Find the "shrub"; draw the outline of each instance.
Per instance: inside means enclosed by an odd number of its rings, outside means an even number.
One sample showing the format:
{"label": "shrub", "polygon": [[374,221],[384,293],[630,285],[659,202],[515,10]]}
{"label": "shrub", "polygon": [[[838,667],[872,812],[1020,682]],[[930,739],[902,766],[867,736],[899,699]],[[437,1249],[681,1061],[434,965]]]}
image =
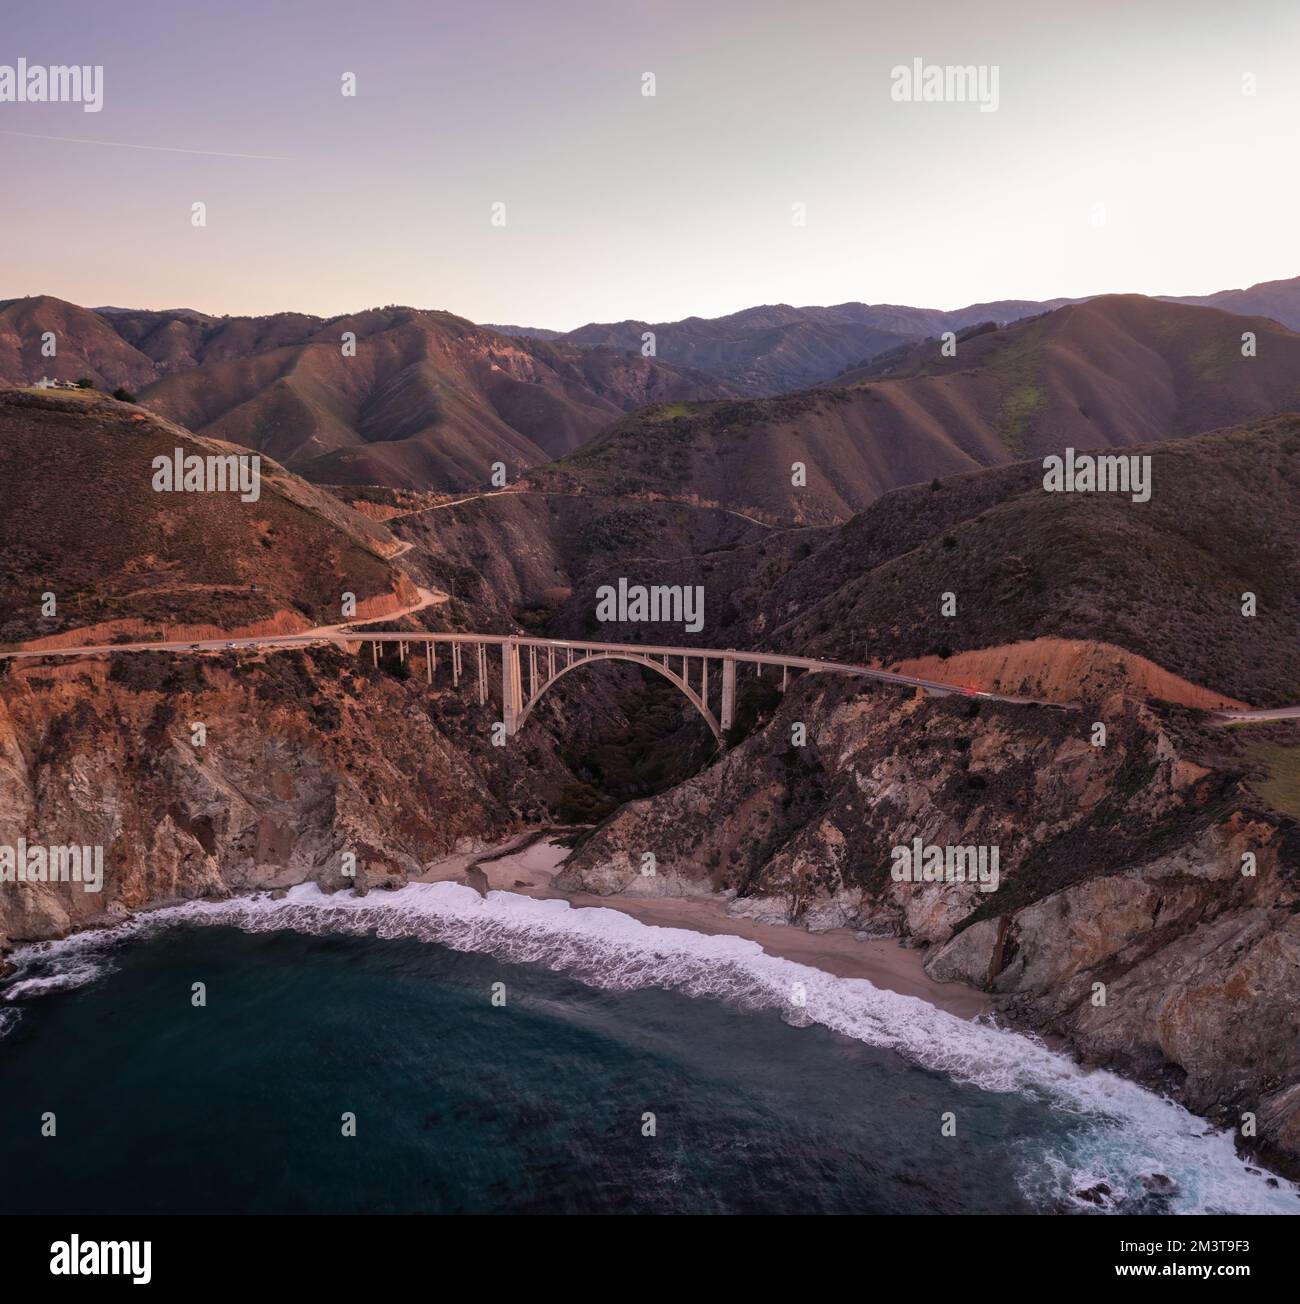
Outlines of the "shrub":
{"label": "shrub", "polygon": [[596,823],[617,808],[617,804],[588,783],[579,782],[565,785],[549,799],[554,816],[567,824],[579,824]]}

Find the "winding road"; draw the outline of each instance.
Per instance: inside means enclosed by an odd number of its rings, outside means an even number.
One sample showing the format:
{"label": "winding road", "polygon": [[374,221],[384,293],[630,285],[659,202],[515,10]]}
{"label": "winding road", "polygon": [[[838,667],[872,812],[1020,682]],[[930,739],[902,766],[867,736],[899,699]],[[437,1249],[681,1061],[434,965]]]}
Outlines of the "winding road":
{"label": "winding road", "polygon": [[[449,594],[420,587],[418,601],[387,615],[323,625],[289,635],[267,635],[199,640],[159,640],[47,648],[24,647],[0,651],[0,660],[70,659],[135,652],[167,652],[190,654],[224,651],[262,652],[324,644],[393,643],[408,645],[427,643],[454,645],[512,644],[515,648],[569,657],[580,652],[585,658],[610,657],[628,660],[706,659],[745,665],[864,678],[938,696],[955,695],[1013,704],[1077,711],[1079,703],[1064,703],[995,692],[893,672],[872,666],[779,653],[725,649],[537,638],[524,635],[357,629],[381,620],[394,620],[446,602]],[[1300,720],[1300,705],[1276,708],[1215,710],[1206,713],[1212,723],[1224,725]]]}

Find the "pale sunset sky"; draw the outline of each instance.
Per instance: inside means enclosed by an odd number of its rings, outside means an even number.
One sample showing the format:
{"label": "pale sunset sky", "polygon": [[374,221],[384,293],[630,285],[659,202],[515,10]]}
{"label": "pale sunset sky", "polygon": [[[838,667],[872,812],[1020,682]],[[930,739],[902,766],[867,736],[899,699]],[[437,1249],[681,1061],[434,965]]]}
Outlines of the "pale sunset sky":
{"label": "pale sunset sky", "polygon": [[[894,302],[947,309],[993,298],[1075,296],[1111,291],[1196,295],[1300,273],[1295,233],[1300,205],[1300,6],[1288,0],[1242,5],[1185,0],[1085,4],[733,0],[520,0],[449,4],[418,0],[5,0],[0,64],[103,64],[103,111],[86,114],[78,104],[0,103],[0,299],[47,292],[88,306],[179,307],[234,314],[295,310],[328,315],[391,302],[451,310],[474,320],[568,329],[589,321],[713,316],[761,303]],[[1000,106],[893,101],[890,69],[918,58],[929,64],[997,65]],[[207,227],[191,225],[193,202],[207,204]],[[356,74],[357,96],[341,95],[343,73]],[[505,203],[506,226],[491,225],[492,204]],[[792,205],[805,205],[806,226],[792,224]],[[658,93],[641,94],[647,71]]]}

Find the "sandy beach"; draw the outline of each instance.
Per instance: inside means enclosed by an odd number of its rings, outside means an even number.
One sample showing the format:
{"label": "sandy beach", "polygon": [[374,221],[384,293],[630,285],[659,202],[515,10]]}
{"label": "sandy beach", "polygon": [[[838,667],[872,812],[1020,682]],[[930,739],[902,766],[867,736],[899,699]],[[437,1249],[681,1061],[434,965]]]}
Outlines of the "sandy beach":
{"label": "sandy beach", "polygon": [[858,941],[848,928],[812,933],[797,927],[766,924],[728,915],[726,900],[716,895],[652,898],[597,895],[562,891],[552,884],[569,850],[543,835],[528,832],[487,852],[458,854],[432,866],[415,881],[472,882],[481,873],[477,886],[534,897],[567,900],[576,908],[591,907],[617,909],[648,925],[692,930],[703,934],[727,934],[755,941],[771,954],[843,977],[866,979],[877,987],[921,999],[959,1017],[972,1019],[993,1009],[988,996],[959,984],[935,982],[923,970],[922,953],[889,938]]}

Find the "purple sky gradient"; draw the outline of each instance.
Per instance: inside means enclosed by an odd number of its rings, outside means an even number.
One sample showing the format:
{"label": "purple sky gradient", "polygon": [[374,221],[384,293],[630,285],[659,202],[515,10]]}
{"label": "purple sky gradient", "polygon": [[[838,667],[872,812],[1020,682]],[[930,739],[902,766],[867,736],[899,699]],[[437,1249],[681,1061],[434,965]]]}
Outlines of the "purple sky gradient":
{"label": "purple sky gradient", "polygon": [[[79,302],[252,314],[287,309],[329,314],[392,302],[448,309],[476,320],[568,328],[587,321],[715,315],[758,303],[901,302],[947,308],[987,299],[1105,292],[1200,293],[1297,273],[1300,9],[1288,0],[1239,7],[1196,0],[1051,5],[744,0],[508,0],[444,5],[413,0],[222,0],[220,5],[139,0],[6,0],[0,62],[104,64],[104,111],[93,115],[74,105],[0,103],[0,298],[47,292]],[[892,102],[890,69],[912,61],[999,65],[1001,107]],[[142,149],[46,140],[13,132],[155,147]],[[205,230],[189,223],[194,200],[209,208]],[[357,98],[340,95],[344,71],[358,75]],[[494,201],[508,205],[504,229],[489,224]],[[658,95],[641,96],[644,71],[656,73]],[[791,204],[807,205],[807,226],[791,225]],[[1259,81],[1254,98],[1240,93],[1245,73]]]}

